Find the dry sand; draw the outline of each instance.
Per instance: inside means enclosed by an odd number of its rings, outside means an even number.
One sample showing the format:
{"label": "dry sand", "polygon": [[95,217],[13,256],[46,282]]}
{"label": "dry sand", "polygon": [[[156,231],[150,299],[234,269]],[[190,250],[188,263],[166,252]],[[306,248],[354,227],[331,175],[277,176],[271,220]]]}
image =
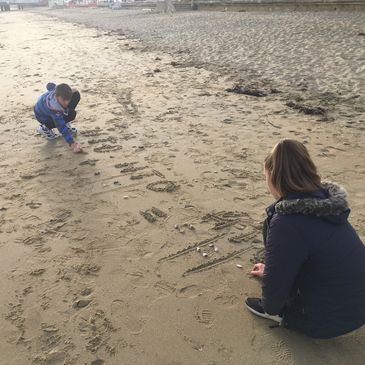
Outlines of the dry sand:
{"label": "dry sand", "polygon": [[[109,364],[165,365],[286,364],[359,365],[363,363],[365,330],[361,329],[349,335],[326,341],[313,340],[283,329],[269,328],[270,322],[254,317],[244,309],[242,302],[246,295],[260,295],[260,284],[246,275],[251,266],[250,260],[262,246],[260,228],[266,206],[271,202],[262,178],[262,160],[274,143],[285,136],[306,142],[323,176],[341,183],[348,189],[352,209],[351,222],[365,238],[364,185],[364,134],[359,120],[353,126],[339,120],[327,122],[316,116],[302,114],[286,106],[284,100],[275,94],[260,98],[225,92],[232,84],[232,78],[202,68],[182,67],[179,56],[145,48],[145,43],[108,31],[85,27],[30,13],[12,12],[0,15],[0,97],[2,101],[0,120],[0,259],[2,290],[0,302],[1,320],[0,365]],[[76,125],[79,129],[78,141],[85,147],[85,154],[74,156],[61,139],[49,143],[35,134],[36,125],[31,108],[47,81],[68,82],[81,91],[82,97]],[[149,184],[162,180],[174,181],[178,189],[168,192],[152,191]],[[208,213],[230,211],[221,221],[231,223],[220,228]],[[209,256],[205,259],[194,248],[198,243]],[[155,221],[151,223],[141,215],[146,210]],[[240,242],[229,242],[229,237],[244,235]],[[337,77],[358,79],[346,71]],[[193,225],[194,229],[174,227],[185,223]],[[209,246],[210,238],[219,250]]]}

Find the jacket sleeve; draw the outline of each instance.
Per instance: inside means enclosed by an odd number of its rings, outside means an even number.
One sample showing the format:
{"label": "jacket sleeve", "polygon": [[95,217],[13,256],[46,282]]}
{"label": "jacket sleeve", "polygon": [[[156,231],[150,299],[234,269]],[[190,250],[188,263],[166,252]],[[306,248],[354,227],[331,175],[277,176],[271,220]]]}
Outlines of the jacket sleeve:
{"label": "jacket sleeve", "polygon": [[70,145],[75,142],[67,126],[61,113],[57,113],[53,115],[53,118],[55,125],[59,131],[63,136],[67,143]]}
{"label": "jacket sleeve", "polygon": [[308,257],[308,247],[302,237],[292,224],[288,216],[283,216],[275,214],[272,219],[269,227],[266,245],[265,262],[265,267],[262,285],[262,299],[265,312],[271,315],[277,315],[281,313],[290,296],[292,286],[301,267]]}

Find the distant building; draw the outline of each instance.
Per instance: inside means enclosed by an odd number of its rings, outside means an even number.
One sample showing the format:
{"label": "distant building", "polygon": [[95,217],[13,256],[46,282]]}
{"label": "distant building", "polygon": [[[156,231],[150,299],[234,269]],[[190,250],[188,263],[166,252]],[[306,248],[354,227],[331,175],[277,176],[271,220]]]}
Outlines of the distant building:
{"label": "distant building", "polygon": [[43,6],[47,5],[48,1],[46,0],[10,0],[10,3],[13,4],[19,4],[35,6]]}
{"label": "distant building", "polygon": [[50,8],[64,7],[65,5],[65,1],[63,0],[48,0],[48,4]]}

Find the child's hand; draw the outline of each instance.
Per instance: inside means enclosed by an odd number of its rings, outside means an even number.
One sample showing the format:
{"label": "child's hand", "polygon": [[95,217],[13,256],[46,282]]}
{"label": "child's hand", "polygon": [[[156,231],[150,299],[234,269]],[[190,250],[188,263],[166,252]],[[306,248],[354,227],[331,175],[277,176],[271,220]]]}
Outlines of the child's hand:
{"label": "child's hand", "polygon": [[75,142],[70,145],[70,146],[74,153],[79,153],[83,150],[82,149],[81,145]]}

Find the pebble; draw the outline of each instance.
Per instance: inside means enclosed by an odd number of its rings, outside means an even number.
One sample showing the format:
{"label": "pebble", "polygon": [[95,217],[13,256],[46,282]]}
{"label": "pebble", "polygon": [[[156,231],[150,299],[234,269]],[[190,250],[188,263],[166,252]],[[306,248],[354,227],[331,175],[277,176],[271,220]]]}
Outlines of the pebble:
{"label": "pebble", "polygon": [[197,252],[200,252],[201,250],[200,246],[199,248],[198,246],[196,249]]}
{"label": "pebble", "polygon": [[96,176],[98,176],[102,173],[98,172],[95,172],[94,175]]}
{"label": "pebble", "polygon": [[90,304],[91,300],[92,299],[79,299],[81,300],[77,300],[74,304],[74,307],[79,308],[83,308]]}
{"label": "pebble", "polygon": [[58,329],[56,327],[52,326],[47,326],[49,327],[42,328],[44,332],[49,333],[59,332],[58,331]]}
{"label": "pebble", "polygon": [[204,252],[202,254],[203,257],[208,257],[208,254]]}
{"label": "pebble", "polygon": [[129,199],[129,196],[125,195],[127,196],[123,196],[123,199]]}
{"label": "pebble", "polygon": [[236,267],[238,268],[242,268],[244,267],[240,264],[236,264]]}

